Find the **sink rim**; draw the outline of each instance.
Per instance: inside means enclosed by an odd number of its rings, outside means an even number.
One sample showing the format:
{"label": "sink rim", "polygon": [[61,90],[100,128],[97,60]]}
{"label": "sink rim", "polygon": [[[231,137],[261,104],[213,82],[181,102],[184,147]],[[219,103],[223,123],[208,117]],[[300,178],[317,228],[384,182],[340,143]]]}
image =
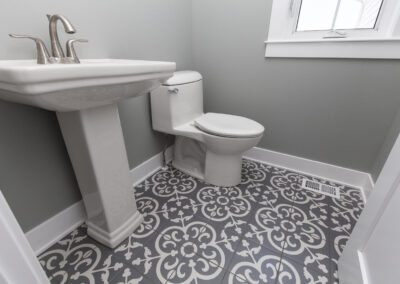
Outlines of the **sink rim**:
{"label": "sink rim", "polygon": [[82,64],[60,64],[38,65],[35,60],[0,60],[0,91],[8,91],[18,93],[24,95],[39,95],[63,90],[119,84],[130,83],[156,78],[171,77],[176,68],[176,62],[121,59],[106,59],[85,59],[81,60]]}
{"label": "sink rim", "polygon": [[[53,64],[43,65],[37,64],[35,60],[0,60],[0,82],[10,84],[15,83],[24,84],[38,82],[46,82],[60,80],[65,80],[98,77],[111,77],[125,75],[143,74],[164,71],[168,71],[175,70],[176,66],[176,62],[121,59],[112,59],[107,58],[103,59],[85,59],[81,60],[81,64]],[[111,73],[110,69],[113,69]]]}
{"label": "sink rim", "polygon": [[157,87],[173,75],[176,68],[176,63],[172,62],[137,60],[111,59],[92,59],[90,60],[82,60],[82,64],[39,65],[33,60],[6,60],[0,61],[0,99],[3,100],[37,107],[58,112],[74,111],[102,106],[115,103],[128,98],[143,95]]}

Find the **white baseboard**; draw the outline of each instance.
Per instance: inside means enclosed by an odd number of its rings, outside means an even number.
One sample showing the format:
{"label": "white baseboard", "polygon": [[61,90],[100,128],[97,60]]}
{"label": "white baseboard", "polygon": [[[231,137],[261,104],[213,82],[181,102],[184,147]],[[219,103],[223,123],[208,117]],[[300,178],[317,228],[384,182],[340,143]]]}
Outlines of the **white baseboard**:
{"label": "white baseboard", "polygon": [[80,201],[67,208],[57,214],[29,231],[25,235],[37,256],[74,229],[83,223],[85,219],[86,214],[84,206],[82,201]]}
{"label": "white baseboard", "polygon": [[302,173],[321,178],[326,179],[343,184],[353,186],[361,189],[365,202],[374,187],[374,183],[369,173],[367,173],[338,166],[290,155],[277,152],[265,149],[254,147],[245,153],[244,158],[261,162],[296,171]]}
{"label": "white baseboard", "polygon": [[[25,234],[36,255],[40,254],[74,229],[82,224],[86,218],[85,208],[83,202],[79,201],[32,229]],[[149,176],[158,170],[163,166],[163,153],[159,153],[141,164],[130,171],[132,183],[135,186]],[[172,160],[173,152],[173,147],[171,146],[166,151],[166,161],[168,162]]]}
{"label": "white baseboard", "polygon": [[[133,185],[134,186],[135,186],[140,183],[149,176],[156,172],[157,171],[162,167],[163,167],[163,152],[160,153],[145,161],[130,171],[131,180]],[[171,146],[166,149],[165,155],[166,161],[167,163],[171,161],[172,161],[173,155],[173,146]]]}

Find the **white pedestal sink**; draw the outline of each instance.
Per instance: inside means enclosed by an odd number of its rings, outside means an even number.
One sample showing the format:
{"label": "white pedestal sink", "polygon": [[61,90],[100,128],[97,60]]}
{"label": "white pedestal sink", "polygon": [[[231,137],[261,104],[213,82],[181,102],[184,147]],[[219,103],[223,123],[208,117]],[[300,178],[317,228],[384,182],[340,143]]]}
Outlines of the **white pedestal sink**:
{"label": "white pedestal sink", "polygon": [[122,99],[142,95],[156,88],[165,80],[172,76],[176,67],[175,63],[167,62],[103,59],[105,60],[82,60],[80,64],[38,65],[32,60],[14,60],[0,61],[0,99],[39,107],[56,112],[83,198],[87,213],[88,234],[98,241],[109,247],[115,247],[140,225],[143,218],[137,210],[129,173],[129,167],[116,103]]}

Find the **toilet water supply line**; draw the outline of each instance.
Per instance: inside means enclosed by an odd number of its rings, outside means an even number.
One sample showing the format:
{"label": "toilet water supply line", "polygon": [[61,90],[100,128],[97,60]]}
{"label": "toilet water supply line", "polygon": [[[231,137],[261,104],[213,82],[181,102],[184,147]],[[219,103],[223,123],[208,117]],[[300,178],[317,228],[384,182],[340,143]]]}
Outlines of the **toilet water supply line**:
{"label": "toilet water supply line", "polygon": [[162,163],[163,167],[162,168],[163,170],[167,169],[167,165],[166,152],[168,148],[168,136],[169,136],[168,134],[164,134],[164,145],[162,155]]}

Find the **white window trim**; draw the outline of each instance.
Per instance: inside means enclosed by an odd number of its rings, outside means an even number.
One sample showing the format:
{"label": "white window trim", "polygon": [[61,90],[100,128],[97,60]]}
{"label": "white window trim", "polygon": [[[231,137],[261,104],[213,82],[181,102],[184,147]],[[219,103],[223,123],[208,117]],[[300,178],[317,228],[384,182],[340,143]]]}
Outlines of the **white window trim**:
{"label": "white window trim", "polygon": [[346,32],[347,38],[324,38],[328,31],[300,32],[295,32],[299,13],[301,0],[273,0],[270,24],[268,38],[266,42],[265,57],[314,58],[361,58],[384,59],[400,59],[400,1],[396,0],[384,0],[382,8],[375,29],[365,30],[341,30],[338,32]]}

